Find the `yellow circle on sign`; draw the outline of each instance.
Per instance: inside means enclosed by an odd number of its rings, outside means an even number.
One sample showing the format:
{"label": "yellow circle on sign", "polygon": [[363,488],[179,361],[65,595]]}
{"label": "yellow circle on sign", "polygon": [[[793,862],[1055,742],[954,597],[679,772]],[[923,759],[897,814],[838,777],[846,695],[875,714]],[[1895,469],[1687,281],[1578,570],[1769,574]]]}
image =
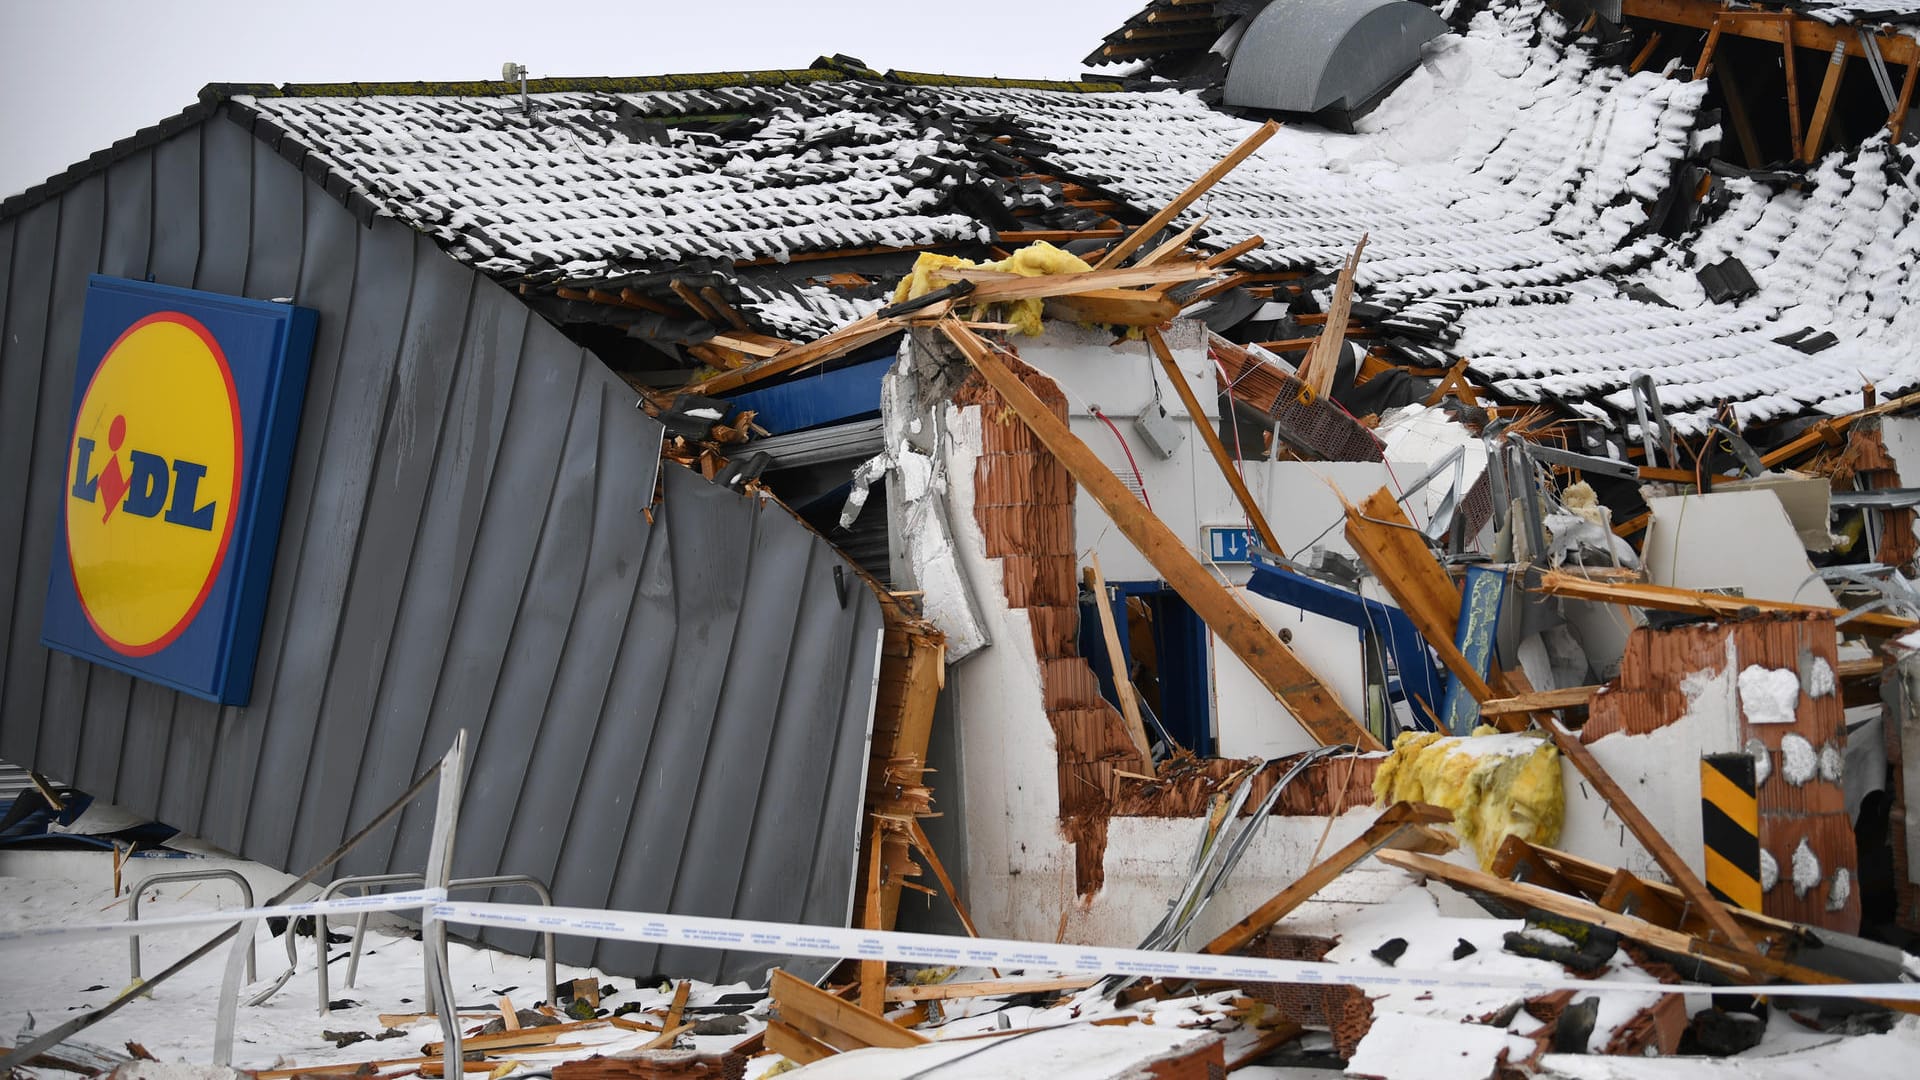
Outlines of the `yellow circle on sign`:
{"label": "yellow circle on sign", "polygon": [[70,445],[66,499],[67,545],[76,592],[90,625],[108,646],[129,657],[151,655],[175,641],[194,621],[218,577],[230,542],[240,484],[242,432],[237,395],[224,353],[211,333],[198,321],[178,312],[161,312],[139,320],[107,351],[83,395]]}

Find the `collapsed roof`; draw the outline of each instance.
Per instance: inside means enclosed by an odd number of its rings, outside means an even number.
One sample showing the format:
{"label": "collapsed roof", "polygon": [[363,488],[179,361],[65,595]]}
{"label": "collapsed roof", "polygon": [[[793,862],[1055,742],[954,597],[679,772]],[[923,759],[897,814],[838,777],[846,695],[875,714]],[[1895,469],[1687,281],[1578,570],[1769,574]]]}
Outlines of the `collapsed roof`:
{"label": "collapsed roof", "polygon": [[[1358,277],[1361,316],[1377,323],[1390,358],[1433,368],[1461,361],[1502,400],[1558,402],[1579,413],[1626,425],[1635,374],[1649,373],[1681,431],[1699,431],[1723,403],[1743,424],[1857,407],[1863,379],[1890,390],[1916,383],[1914,361],[1894,345],[1920,329],[1911,280],[1920,239],[1912,157],[1883,136],[1827,157],[1798,190],[1710,165],[1723,133],[1702,105],[1707,86],[1606,63],[1586,37],[1534,2],[1503,0],[1427,46],[1424,62],[1347,136],[1290,125],[1178,222],[1206,220],[1197,242],[1217,252],[1261,236],[1234,264],[1247,273],[1313,274],[1336,267],[1363,232],[1372,238]],[[392,216],[434,237],[455,256],[530,293],[562,325],[600,324],[661,347],[682,366],[710,357],[689,351],[722,331],[751,333],[763,350],[827,332],[883,305],[875,275],[843,274],[845,258],[1107,237],[1164,202],[1253,129],[1187,90],[1121,90],[1116,84],[1007,84],[878,73],[842,59],[799,71],[662,80],[582,81],[531,96],[441,86],[225,88],[236,116],[362,213]],[[1750,270],[1758,288],[1737,301],[1712,303],[1693,273],[1732,255]],[[676,295],[689,285],[711,302],[684,304]]]}

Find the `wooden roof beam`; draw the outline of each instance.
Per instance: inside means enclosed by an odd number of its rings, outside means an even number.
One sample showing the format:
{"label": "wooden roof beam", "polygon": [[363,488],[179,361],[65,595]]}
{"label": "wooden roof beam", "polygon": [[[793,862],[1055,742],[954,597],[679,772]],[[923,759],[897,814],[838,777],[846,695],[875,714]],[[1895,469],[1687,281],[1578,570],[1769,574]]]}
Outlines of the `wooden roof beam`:
{"label": "wooden roof beam", "polygon": [[[1721,21],[1721,34],[1785,44],[1789,35],[1796,46],[1827,51],[1843,45],[1848,56],[1865,56],[1853,26],[1833,26],[1791,13],[1740,11],[1708,0],[1622,0],[1622,13],[1627,17],[1711,31],[1716,19]],[[1920,57],[1920,42],[1901,34],[1875,33],[1875,41],[1886,62],[1896,64],[1912,64]]]}

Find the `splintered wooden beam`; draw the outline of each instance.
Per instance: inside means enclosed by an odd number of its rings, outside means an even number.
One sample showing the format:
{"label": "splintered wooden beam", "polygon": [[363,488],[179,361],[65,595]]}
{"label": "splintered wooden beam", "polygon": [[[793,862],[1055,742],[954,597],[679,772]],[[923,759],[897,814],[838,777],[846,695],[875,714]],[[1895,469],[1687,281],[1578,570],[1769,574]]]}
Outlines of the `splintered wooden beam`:
{"label": "splintered wooden beam", "polygon": [[687,388],[686,392],[705,395],[720,394],[776,376],[798,371],[822,363],[881,340],[900,330],[904,323],[893,319],[883,320],[870,314],[813,342],[790,349],[757,363],[721,373]]}
{"label": "splintered wooden beam", "polygon": [[1515,697],[1499,698],[1480,703],[1479,712],[1483,718],[1533,713],[1588,705],[1593,695],[1606,688],[1597,684],[1539,691]]}
{"label": "splintered wooden beam", "polygon": [[1102,507],[1118,528],[1220,639],[1286,707],[1299,723],[1322,745],[1349,743],[1366,750],[1385,749],[1376,737],[1353,718],[1325,684],[1276,634],[1209,572],[1165,523],[1149,511],[1089,447],[996,357],[988,343],[951,319],[940,327],[1021,420]]}
{"label": "splintered wooden beam", "polygon": [[1220,955],[1242,948],[1368,856],[1397,842],[1412,829],[1410,839],[1417,848],[1450,850],[1450,838],[1423,830],[1422,826],[1452,822],[1452,812],[1430,804],[1401,802],[1389,807],[1358,837],[1306,871],[1298,879],[1208,943],[1201,952]]}
{"label": "splintered wooden beam", "polygon": [[[1722,34],[1762,41],[1782,42],[1790,22],[1794,41],[1800,46],[1824,51],[1842,42],[1851,56],[1864,56],[1854,26],[1846,24],[1831,25],[1800,16],[1770,12],[1729,10],[1722,5],[1691,0],[1623,0],[1622,14],[1629,19],[1649,20],[1711,31],[1714,22],[1722,22]],[[1904,64],[1920,52],[1920,43],[1891,27],[1873,29],[1874,41],[1888,63]]]}
{"label": "splintered wooden beam", "polygon": [[769,988],[778,1019],[803,1031],[825,1045],[839,1051],[871,1047],[906,1048],[930,1042],[927,1037],[864,1010],[781,970],[775,969]]}
{"label": "splintered wooden beam", "polygon": [[1486,702],[1499,696],[1454,643],[1461,602],[1461,594],[1389,490],[1383,487],[1357,506],[1347,503],[1345,534],[1349,542],[1450,671],[1478,702]]}
{"label": "splintered wooden beam", "polygon": [[1069,976],[1053,978],[992,980],[890,987],[887,992],[888,1002],[951,1000],[981,997],[1076,991],[1090,986],[1099,981],[1097,976]]}
{"label": "splintered wooden beam", "polygon": [[1920,628],[1920,620],[1909,619],[1885,611],[1851,612],[1846,609],[1723,595],[1642,583],[1614,583],[1594,581],[1562,571],[1544,573],[1535,591],[1552,596],[1719,617],[1734,617],[1751,608],[1765,614],[1795,614],[1824,613],[1835,617],[1850,616],[1847,626],[1869,636],[1897,636]]}
{"label": "splintered wooden beam", "polygon": [[[875,820],[868,834],[868,860],[862,924],[868,930],[883,930],[883,832],[880,821]],[[886,964],[885,960],[861,960],[859,966],[860,1008],[877,1015],[885,1011]]]}
{"label": "splintered wooden beam", "polygon": [[1300,380],[1312,388],[1317,397],[1324,397],[1330,391],[1344,344],[1354,288],[1354,277],[1368,239],[1363,233],[1350,258],[1344,264],[1339,274],[1326,317],[1325,326],[1303,361],[1298,374]]}
{"label": "splintered wooden beam", "polygon": [[1204,214],[1191,225],[1136,261],[1135,265],[1144,267],[1153,265],[1185,249],[1202,226],[1209,220],[1211,215]]}
{"label": "splintered wooden beam", "polygon": [[[1495,898],[1504,906],[1537,909],[1616,932],[1629,939],[1662,950],[1696,957],[1736,977],[1767,977],[1805,985],[1843,985],[1851,980],[1766,956],[1751,950],[1736,950],[1689,933],[1673,930],[1640,918],[1613,911],[1583,899],[1537,885],[1506,880],[1484,872],[1413,852],[1381,851],[1380,860],[1409,871],[1437,879],[1462,890]],[[1920,1002],[1864,999],[1903,1013],[1920,1014]]]}
{"label": "splintered wooden beam", "polygon": [[1279,130],[1278,122],[1268,121],[1197,179],[1184,191],[1141,226],[1115,244],[1094,268],[1104,270],[1116,268],[1131,254],[1167,226],[1221,179],[1257,150]]}
{"label": "splintered wooden beam", "polygon": [[1049,297],[1044,304],[1047,318],[1090,324],[1149,327],[1162,325],[1177,317],[1183,306],[1158,292],[1117,289],[1106,289],[1079,294]]}
{"label": "splintered wooden beam", "polygon": [[1204,260],[1208,266],[1218,267],[1260,248],[1264,243],[1264,239],[1256,235],[1210,256]]}
{"label": "splintered wooden beam", "polygon": [[926,859],[942,889],[949,900],[964,929],[970,937],[979,937],[978,932],[962,899],[943,863],[935,852],[928,837],[918,819],[909,817],[908,827],[914,845]]}
{"label": "splintered wooden beam", "polygon": [[1705,885],[1576,735],[1565,730],[1550,718],[1543,717],[1540,722],[1561,753],[1596,791],[1687,899],[1724,938],[1724,942],[1742,954],[1751,954],[1757,951],[1751,939],[1722,903],[1712,896]]}
{"label": "splintered wooden beam", "polygon": [[1101,627],[1116,695],[1119,699],[1127,732],[1141,756],[1141,761],[1151,768],[1152,752],[1120,642],[1105,578],[1096,552],[1091,555],[1090,564],[1085,571],[1085,580],[1093,595],[1095,607]]}
{"label": "splintered wooden beam", "polygon": [[965,305],[1065,296],[1144,286],[1177,284],[1217,276],[1216,270],[1201,263],[1185,263],[1029,276],[971,268],[958,268],[934,271],[932,277],[939,279],[972,280],[979,284],[962,301]]}

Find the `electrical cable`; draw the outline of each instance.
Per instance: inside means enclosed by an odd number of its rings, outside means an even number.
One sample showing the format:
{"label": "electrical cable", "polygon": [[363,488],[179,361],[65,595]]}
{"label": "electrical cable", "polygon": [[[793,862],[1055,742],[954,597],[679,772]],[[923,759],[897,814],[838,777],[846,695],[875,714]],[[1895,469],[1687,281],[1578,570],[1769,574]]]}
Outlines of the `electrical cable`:
{"label": "electrical cable", "polygon": [[1133,474],[1143,502],[1148,510],[1152,511],[1152,505],[1141,473],[1127,441],[1116,425],[1096,406],[1088,405],[1091,415],[1103,422],[1118,441],[1127,459],[1129,467]]}

